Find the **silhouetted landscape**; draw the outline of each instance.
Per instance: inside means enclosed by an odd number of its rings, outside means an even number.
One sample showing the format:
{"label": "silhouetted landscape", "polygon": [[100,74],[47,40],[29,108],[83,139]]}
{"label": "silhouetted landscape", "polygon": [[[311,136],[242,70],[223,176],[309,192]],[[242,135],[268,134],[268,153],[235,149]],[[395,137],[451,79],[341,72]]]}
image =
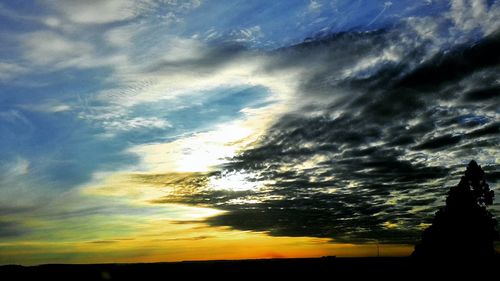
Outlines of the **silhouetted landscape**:
{"label": "silhouetted landscape", "polygon": [[31,280],[164,280],[195,277],[204,278],[213,278],[227,280],[255,278],[292,278],[303,277],[312,280],[321,280],[325,279],[334,280],[362,277],[394,280],[437,277],[449,278],[453,277],[460,278],[470,276],[475,278],[495,276],[500,263],[500,257],[484,260],[445,260],[420,261],[410,258],[345,258],[326,257],[322,258],[300,259],[277,259],[226,261],[211,261],[143,264],[110,264],[88,265],[46,265],[30,267],[12,266],[6,266],[0,267],[0,273],[2,277],[10,277],[10,280],[25,280],[24,278]]}

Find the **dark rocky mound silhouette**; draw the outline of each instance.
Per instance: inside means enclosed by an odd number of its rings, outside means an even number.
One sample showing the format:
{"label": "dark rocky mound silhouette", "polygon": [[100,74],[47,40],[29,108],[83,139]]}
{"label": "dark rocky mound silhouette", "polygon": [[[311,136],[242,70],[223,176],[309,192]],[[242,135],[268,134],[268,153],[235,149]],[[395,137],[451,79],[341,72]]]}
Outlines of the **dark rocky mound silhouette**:
{"label": "dark rocky mound silhouette", "polygon": [[441,258],[443,257],[457,259],[484,258],[494,257],[496,254],[494,243],[499,238],[499,234],[496,228],[497,222],[491,213],[486,209],[487,205],[493,204],[494,193],[486,182],[484,176],[484,172],[481,167],[473,160],[468,165],[464,175],[457,186],[451,187],[446,198],[446,205],[436,213],[431,226],[424,230],[420,244],[417,244],[412,256],[423,258]]}

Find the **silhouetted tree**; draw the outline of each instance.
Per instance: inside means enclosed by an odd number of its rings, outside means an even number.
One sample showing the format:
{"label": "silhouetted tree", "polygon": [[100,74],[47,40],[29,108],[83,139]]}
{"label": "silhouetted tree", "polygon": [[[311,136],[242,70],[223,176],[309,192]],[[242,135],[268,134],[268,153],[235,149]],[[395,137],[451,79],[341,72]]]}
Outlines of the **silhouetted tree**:
{"label": "silhouetted tree", "polygon": [[451,187],[446,198],[446,205],[436,213],[431,226],[424,230],[420,244],[416,245],[415,250],[412,255],[416,257],[451,257],[455,258],[468,257],[492,257],[496,254],[494,246],[494,241],[498,239],[499,235],[496,229],[497,222],[493,216],[485,207],[493,203],[494,193],[489,187],[484,178],[484,171],[474,160],[469,163],[465,172],[457,186]]}

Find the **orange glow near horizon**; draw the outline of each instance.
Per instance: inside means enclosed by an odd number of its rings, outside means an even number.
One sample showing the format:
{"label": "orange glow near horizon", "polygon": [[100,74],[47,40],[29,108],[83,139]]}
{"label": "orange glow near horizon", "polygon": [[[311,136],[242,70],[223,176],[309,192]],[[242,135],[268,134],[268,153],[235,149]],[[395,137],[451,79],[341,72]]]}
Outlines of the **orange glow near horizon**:
{"label": "orange glow near horizon", "polygon": [[[359,244],[339,243],[329,238],[299,237],[274,237],[265,232],[242,231],[224,227],[214,227],[207,224],[204,220],[221,214],[226,211],[206,207],[186,205],[168,202],[184,195],[202,191],[206,188],[222,188],[229,184],[226,179],[215,182],[211,182],[205,173],[167,173],[163,174],[111,174],[97,179],[95,184],[84,186],[78,191],[65,194],[54,201],[54,205],[40,210],[38,214],[17,218],[35,231],[26,235],[21,239],[14,237],[0,241],[0,264],[17,264],[30,265],[52,263],[134,263],[206,260],[262,259],[271,258],[299,258],[329,256],[350,257],[389,256],[408,256],[413,249],[413,245],[379,245],[378,251],[376,244]],[[86,214],[75,209],[74,200],[90,209],[105,206],[118,206],[119,212],[115,214]],[[77,212],[76,216],[66,215]],[[53,214],[56,205],[57,215]]]}
{"label": "orange glow near horizon", "polygon": [[[29,241],[5,243],[0,244],[1,253],[0,264],[18,264],[31,265],[45,263],[136,263],[208,260],[266,259],[271,258],[302,258],[328,256],[351,257],[362,257],[377,256],[377,244],[357,244],[337,243],[325,238],[297,237],[273,237],[264,233],[248,232],[233,230],[223,227],[209,227],[201,223],[173,224],[166,223],[164,227],[156,226],[150,226],[162,231],[146,229],[142,235],[105,240],[63,242],[53,241],[41,242]],[[380,251],[380,256],[408,256],[413,249],[413,245],[379,245]],[[175,232],[180,236],[173,238]]]}

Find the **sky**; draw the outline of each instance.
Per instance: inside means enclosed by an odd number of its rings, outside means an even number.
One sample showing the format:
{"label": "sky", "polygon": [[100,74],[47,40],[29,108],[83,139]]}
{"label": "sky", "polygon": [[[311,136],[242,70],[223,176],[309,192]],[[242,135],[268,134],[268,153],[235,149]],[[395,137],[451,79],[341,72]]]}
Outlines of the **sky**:
{"label": "sky", "polygon": [[[491,187],[499,193],[500,167],[500,104],[499,93],[500,3],[494,0],[405,0],[397,1],[347,0],[227,1],[219,0],[28,0],[0,2],[0,264],[131,262],[326,256],[373,256],[378,254],[389,256],[408,255],[446,196],[448,188],[458,183],[467,163],[473,158],[483,167]],[[500,202],[498,195],[490,210],[499,218]]]}

